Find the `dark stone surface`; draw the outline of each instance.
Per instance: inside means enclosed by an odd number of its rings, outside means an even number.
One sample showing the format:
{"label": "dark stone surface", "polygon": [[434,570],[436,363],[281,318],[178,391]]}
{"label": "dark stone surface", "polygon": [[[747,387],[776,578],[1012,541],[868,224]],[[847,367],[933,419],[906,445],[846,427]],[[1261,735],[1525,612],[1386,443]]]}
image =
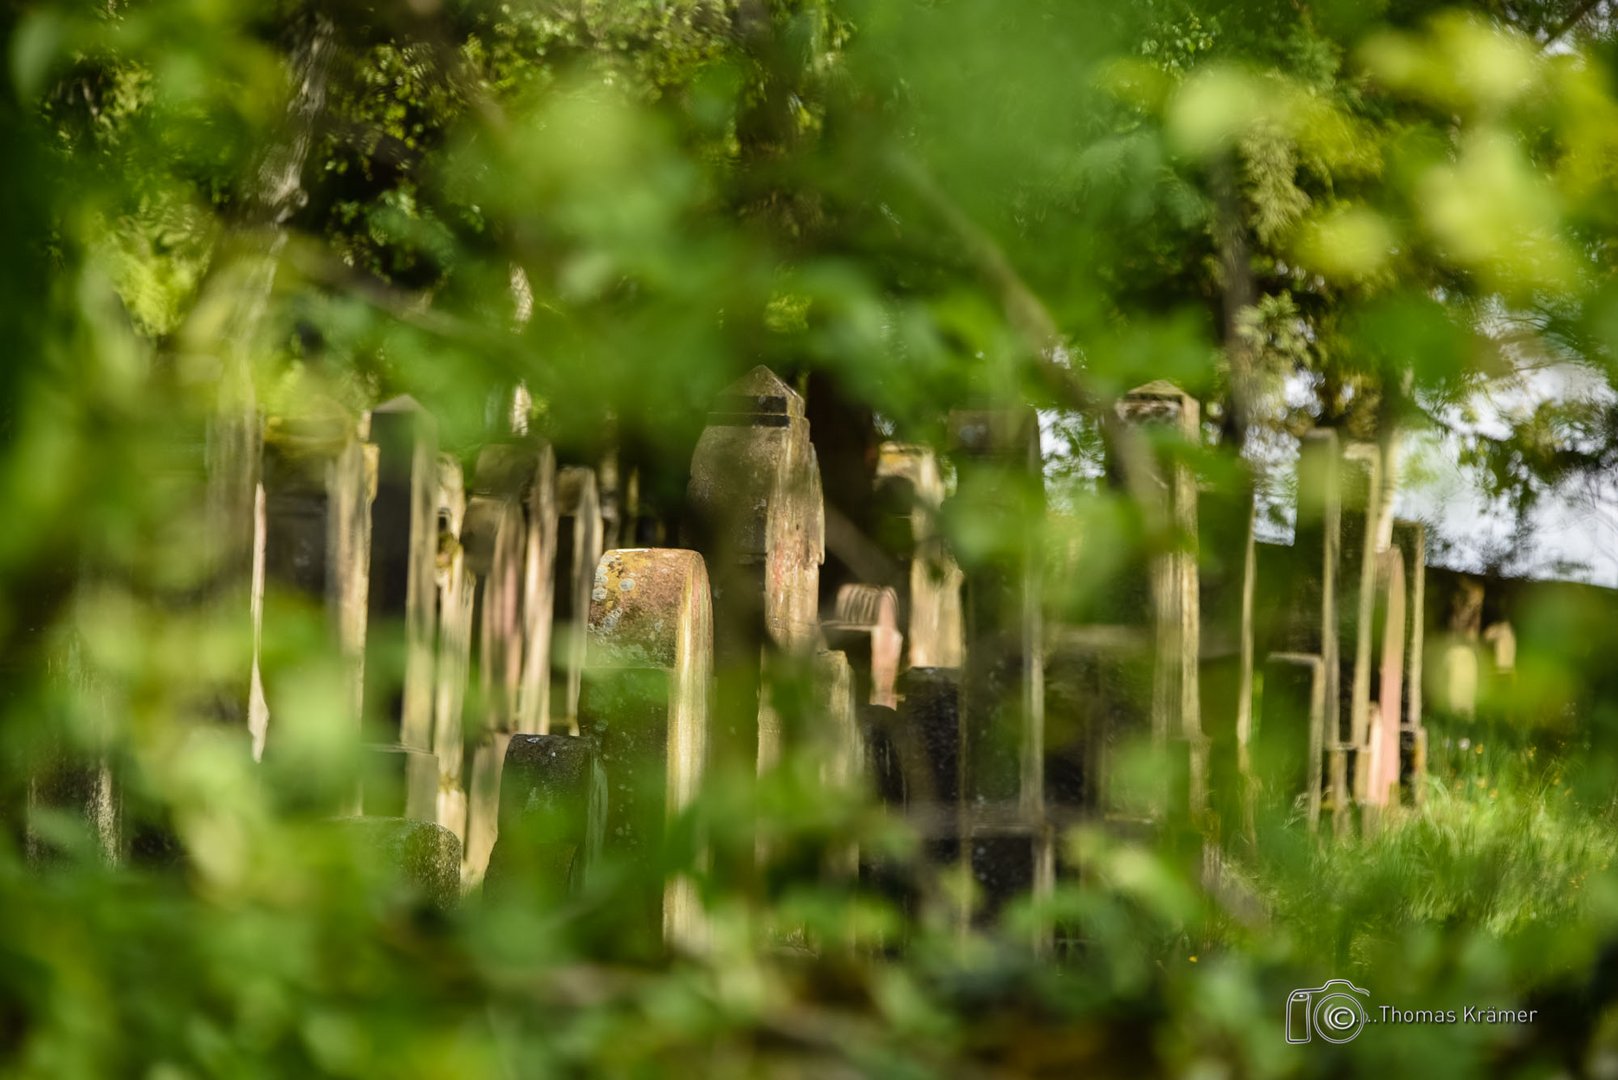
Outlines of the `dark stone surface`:
{"label": "dark stone surface", "polygon": [[337,818],[333,823],[354,846],[357,856],[376,859],[382,867],[397,876],[398,883],[415,898],[436,909],[447,910],[458,904],[460,895],[461,843],[449,830],[430,822],[384,817]]}
{"label": "dark stone surface", "polygon": [[[960,705],[960,674],[956,669],[912,668],[901,679],[900,729],[916,748],[909,756],[900,748],[909,805],[923,809],[932,819],[944,819],[959,811],[961,800],[962,735]],[[958,836],[930,837],[925,847],[931,860],[953,862],[960,852]]]}
{"label": "dark stone surface", "polygon": [[574,735],[514,735],[507,749],[501,784],[499,832],[485,881],[485,893],[525,888],[544,896],[557,896],[580,888],[589,863],[599,849],[606,805],[606,782],[591,740]]}

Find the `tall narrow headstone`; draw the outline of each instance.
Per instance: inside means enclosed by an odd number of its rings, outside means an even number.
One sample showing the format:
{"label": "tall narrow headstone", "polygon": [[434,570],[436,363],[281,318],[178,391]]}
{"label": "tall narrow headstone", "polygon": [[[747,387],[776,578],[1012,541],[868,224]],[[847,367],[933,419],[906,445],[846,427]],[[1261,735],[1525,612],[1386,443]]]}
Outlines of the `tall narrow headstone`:
{"label": "tall narrow headstone", "polygon": [[[376,448],[366,442],[369,416],[353,417],[334,403],[296,417],[272,417],[266,424],[263,467],[264,507],[261,538],[265,585],[312,599],[324,606],[335,650],[343,666],[344,696],[339,709],[358,741],[364,691],[364,652],[367,621],[371,512],[376,482]],[[273,749],[278,677],[275,671],[264,671],[270,727],[266,741]]]}
{"label": "tall narrow headstone", "polygon": [[824,513],[818,468],[801,397],[765,367],[758,367],[723,392],[715,402],[693,455],[688,493],[691,540],[705,558],[714,588],[714,654],[719,673],[715,762],[738,767],[778,760],[780,748],[771,742],[778,725],[768,714],[767,694],[763,696],[764,650],[807,657],[816,647],[818,636],[818,576],[824,557]]}
{"label": "tall narrow headstone", "polygon": [[1206,760],[1199,689],[1200,603],[1197,552],[1198,498],[1196,476],[1182,457],[1199,442],[1200,409],[1196,400],[1172,384],[1159,381],[1132,390],[1117,403],[1120,418],[1150,436],[1169,436],[1157,458],[1156,488],[1142,496],[1153,504],[1143,508],[1148,523],[1158,534],[1147,538],[1152,550],[1150,590],[1154,644],[1151,716],[1153,735],[1174,751],[1174,761],[1185,760],[1188,789],[1183,795],[1171,792],[1171,802],[1199,812],[1205,804]]}
{"label": "tall narrow headstone", "polygon": [[1401,782],[1412,804],[1419,801],[1425,788],[1426,768],[1426,732],[1423,720],[1423,663],[1425,646],[1426,600],[1426,544],[1425,527],[1421,522],[1395,521],[1392,531],[1392,544],[1403,554],[1407,569],[1407,592],[1405,638],[1405,669],[1400,738]]}
{"label": "tall narrow headstone", "polygon": [[470,753],[466,850],[467,876],[473,882],[481,879],[497,830],[500,773],[511,733],[538,731],[546,718],[549,684],[550,567],[544,549],[549,543],[554,554],[554,464],[548,447],[523,443],[488,445],[479,455],[462,534],[468,565],[477,583],[475,643],[482,712]]}
{"label": "tall narrow headstone", "polygon": [[[436,760],[432,754],[437,599],[434,578],[438,546],[437,496],[438,470],[436,430],[432,418],[412,399],[402,396],[377,407],[371,414],[370,440],[377,450],[377,491],[371,509],[371,539],[366,678],[367,710],[379,727],[368,734],[372,740],[413,753],[394,754],[384,751],[381,760],[399,759],[404,768],[404,804],[396,816],[436,821],[439,780]],[[391,783],[392,769],[383,774]]]}
{"label": "tall narrow headstone", "polygon": [[462,540],[466,503],[462,465],[453,455],[439,455],[437,462],[437,548],[434,581],[438,611],[432,735],[431,746],[438,765],[437,821],[465,844],[467,805],[463,776],[466,736],[463,716],[470,669],[477,581],[468,565]]}
{"label": "tall narrow headstone", "polygon": [[[840,651],[822,650],[816,654],[813,664],[813,705],[817,730],[811,734],[822,763],[820,781],[826,798],[851,803],[860,799],[866,764],[856,693],[857,679],[847,656]],[[827,871],[843,879],[853,879],[858,873],[859,855],[857,844],[849,843],[832,850]]]}
{"label": "tall narrow headstone", "polygon": [[1198,558],[1200,629],[1199,687],[1201,722],[1209,747],[1209,797],[1223,839],[1252,834],[1250,746],[1254,688],[1255,614],[1257,579],[1254,488],[1250,474],[1239,462],[1200,495]]}
{"label": "tall narrow headstone", "polygon": [[583,467],[567,467],[557,472],[556,498],[558,518],[553,615],[551,633],[553,645],[550,723],[553,730],[577,732],[577,712],[585,650],[585,627],[595,567],[603,551],[603,521],[594,471]]}
{"label": "tall narrow headstone", "polygon": [[846,652],[853,667],[857,693],[861,703],[893,707],[897,704],[896,684],[903,646],[903,637],[898,628],[898,602],[894,589],[870,585],[850,584],[839,588],[833,617],[822,625],[822,630],[829,648]]}
{"label": "tall narrow headstone", "polygon": [[1367,748],[1370,730],[1373,677],[1376,664],[1373,652],[1377,565],[1377,539],[1374,516],[1381,499],[1381,449],[1372,443],[1352,442],[1344,450],[1341,479],[1343,535],[1339,614],[1347,693],[1343,705],[1341,739],[1354,754]]}
{"label": "tall narrow headstone", "polygon": [[924,446],[886,442],[881,448],[877,469],[877,498],[882,507],[880,546],[904,568],[898,584],[901,626],[906,642],[906,666],[926,668],[958,668],[963,664],[962,574],[946,544],[940,514],[947,493],[934,451]]}
{"label": "tall narrow headstone", "polygon": [[[1312,774],[1328,789],[1333,807],[1346,807],[1349,796],[1343,735],[1338,718],[1341,712],[1341,664],[1338,587],[1342,542],[1341,451],[1335,431],[1320,428],[1306,433],[1300,441],[1296,480],[1295,536],[1287,566],[1287,586],[1267,595],[1268,601],[1282,605],[1272,618],[1271,650],[1320,658],[1324,719],[1320,751],[1331,758]],[[1310,799],[1312,827],[1318,819],[1319,792]]]}
{"label": "tall narrow headstone", "polygon": [[928,860],[940,864],[953,864],[960,858],[960,838],[967,830],[962,799],[964,759],[963,755],[959,671],[955,669],[911,668],[901,677],[898,725],[893,744],[910,813],[924,838]]}
{"label": "tall narrow headstone", "polygon": [[1359,797],[1364,806],[1381,808],[1397,801],[1400,773],[1400,736],[1404,678],[1406,615],[1406,575],[1402,552],[1393,547],[1377,555],[1376,595],[1373,616],[1372,653],[1378,663],[1373,684],[1375,695],[1368,708],[1368,730],[1361,754]]}
{"label": "tall narrow headstone", "polygon": [[580,707],[581,730],[596,741],[606,779],[607,803],[603,856],[640,875],[639,888],[631,888],[623,923],[623,945],[628,951],[644,953],[668,944],[687,949],[700,948],[706,941],[705,919],[688,869],[701,847],[691,835],[677,836],[672,830],[696,796],[708,762],[713,627],[709,580],[701,557],[694,552],[674,549],[623,549],[606,552],[596,569],[589,616],[585,682]]}
{"label": "tall narrow headstone", "polygon": [[1041,585],[1044,486],[1037,419],[1032,409],[958,411],[949,416],[959,481],[948,511],[964,529],[969,521],[994,521],[998,527],[987,545],[957,549],[965,576],[966,647],[962,691],[963,797],[969,864],[984,897],[977,918],[993,919],[1010,897],[1047,888],[1052,857],[1044,794],[1044,638]]}

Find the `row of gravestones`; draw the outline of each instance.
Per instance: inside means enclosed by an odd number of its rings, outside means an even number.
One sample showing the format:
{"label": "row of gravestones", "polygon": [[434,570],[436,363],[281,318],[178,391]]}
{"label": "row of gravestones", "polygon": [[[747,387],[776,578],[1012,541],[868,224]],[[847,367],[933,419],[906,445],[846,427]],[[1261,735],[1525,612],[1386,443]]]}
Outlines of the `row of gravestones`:
{"label": "row of gravestones", "polygon": [[[1200,487],[1185,451],[1198,443],[1199,404],[1170,384],[1156,382],[1127,394],[1117,407],[1120,418],[1144,439],[1156,476],[1141,497],[1147,529],[1139,564],[1117,574],[1114,621],[1052,629],[1046,667],[1049,726],[1045,739],[1046,788],[1059,818],[1074,811],[1123,819],[1179,815],[1224,841],[1254,837],[1256,814],[1303,819],[1313,831],[1325,813],[1335,831],[1372,824],[1392,805],[1419,800],[1427,766],[1421,694],[1426,572],[1424,526],[1393,520],[1382,446],[1341,440],[1330,430],[1311,431],[1301,442],[1292,545],[1257,544],[1253,479],[1239,474],[1216,487]],[[1156,784],[1122,794],[1118,762],[1131,737],[1148,733],[1159,750]]]}
{"label": "row of gravestones", "polygon": [[[1201,492],[1184,451],[1198,436],[1197,402],[1166,383],[1126,394],[1118,415],[1154,451],[1153,483],[1137,494],[1150,528],[1140,564],[1121,576],[1118,621],[1047,629],[1041,583],[1047,562],[1038,528],[1016,529],[956,561],[939,522],[947,515],[1013,523],[1045,514],[1038,422],[1032,410],[963,411],[950,416],[953,494],[931,450],[889,443],[874,471],[892,554],[909,568],[898,589],[847,584],[825,622],[817,609],[825,527],[818,466],[800,395],[759,367],[716,400],[690,466],[688,549],[604,549],[603,504],[592,469],[558,466],[543,440],[515,432],[482,448],[470,472],[438,449],[433,418],[408,398],[390,402],[357,419],[340,409],[266,421],[255,539],[254,622],[271,628],[265,596],[290,591],[321,604],[347,680],[340,707],[357,731],[365,714],[389,718],[369,744],[359,789],[340,811],[445,895],[528,863],[566,890],[581,882],[599,857],[631,862],[662,846],[712,767],[767,772],[796,741],[820,752],[828,792],[870,791],[919,830],[930,865],[965,869],[976,885],[955,910],[961,924],[991,920],[1011,897],[1048,892],[1062,869],[1056,833],[1079,818],[1215,820],[1226,833],[1250,829],[1254,805],[1278,797],[1343,821],[1351,806],[1382,807],[1421,765],[1420,689],[1422,548],[1419,526],[1381,530],[1377,457],[1320,432],[1304,440],[1296,541],[1279,567],[1258,564],[1251,488]],[[703,929],[692,881],[677,874],[643,893],[639,924],[663,939],[694,943]],[[1148,798],[1128,805],[1112,791],[1115,751],[1139,735],[1170,756]],[[255,665],[250,722],[258,754],[274,754],[283,674],[276,649],[263,648]],[[774,690],[802,670],[813,672],[812,724],[785,724]],[[910,903],[914,883],[849,851],[841,862]]]}

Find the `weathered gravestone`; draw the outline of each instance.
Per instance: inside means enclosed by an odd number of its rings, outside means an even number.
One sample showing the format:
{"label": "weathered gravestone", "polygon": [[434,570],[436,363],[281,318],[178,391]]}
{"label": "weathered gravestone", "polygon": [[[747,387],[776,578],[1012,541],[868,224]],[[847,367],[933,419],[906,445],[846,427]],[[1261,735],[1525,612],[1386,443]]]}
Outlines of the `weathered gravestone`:
{"label": "weathered gravestone", "polygon": [[[819,778],[826,798],[850,804],[861,797],[860,787],[865,775],[865,746],[860,727],[856,676],[847,656],[840,651],[824,650],[816,653],[813,665],[813,720],[816,730],[806,734],[806,744],[814,748],[822,763]],[[838,845],[831,853],[826,870],[836,878],[852,879],[858,875],[859,853],[856,843]]]}
{"label": "weathered gravestone", "polygon": [[[819,571],[824,558],[824,509],[819,472],[801,397],[766,368],[757,367],[717,397],[693,455],[687,496],[689,544],[701,552],[712,578],[715,691],[713,763],[732,783],[769,770],[782,758],[781,718],[772,700],[772,673],[790,676],[806,671],[819,642]],[[746,888],[758,888],[767,853],[745,827],[728,832],[716,852],[718,871]]]}
{"label": "weathered gravestone", "polygon": [[1373,620],[1372,656],[1378,661],[1372,690],[1376,693],[1368,709],[1368,729],[1358,774],[1359,801],[1367,808],[1380,809],[1397,802],[1400,773],[1400,737],[1406,643],[1406,577],[1403,553],[1394,547],[1377,554],[1376,593]]}
{"label": "weathered gravestone", "polygon": [[[295,417],[272,417],[266,424],[262,467],[264,502],[259,541],[264,578],[253,607],[271,618],[263,603],[262,590],[273,589],[314,601],[324,608],[334,647],[342,669],[343,695],[336,705],[357,744],[360,737],[364,686],[364,657],[369,587],[371,508],[376,482],[376,447],[366,442],[369,417],[353,417],[334,402]],[[268,712],[267,753],[275,749],[273,729],[286,674],[277,670],[271,653],[261,651],[260,662]],[[357,807],[357,787],[354,798],[342,799],[342,810]]]}
{"label": "weathered gravestone", "polygon": [[1261,714],[1254,737],[1255,774],[1258,782],[1258,802],[1261,812],[1286,818],[1301,801],[1304,819],[1311,831],[1318,825],[1322,791],[1323,751],[1327,733],[1326,665],[1317,654],[1279,652],[1270,654],[1264,666]]}
{"label": "weathered gravestone", "polygon": [[603,521],[594,471],[584,467],[567,467],[557,472],[556,493],[558,520],[553,592],[554,602],[551,633],[553,645],[550,718],[551,729],[577,732],[577,712],[585,650],[585,626],[595,568],[603,552]]}
{"label": "weathered gravestone", "polygon": [[434,579],[438,628],[431,745],[438,765],[437,821],[465,843],[467,800],[462,778],[466,739],[462,718],[469,675],[477,588],[461,540],[466,508],[463,470],[458,460],[450,455],[440,455],[437,462],[437,545]]}
{"label": "weathered gravestone", "polygon": [[475,646],[478,656],[482,714],[471,756],[465,858],[468,879],[481,880],[497,830],[500,772],[510,734],[542,730],[548,714],[550,590],[555,531],[554,460],[547,446],[525,442],[492,444],[480,452],[462,533],[468,564],[477,583]]}
{"label": "weathered gravestone", "polygon": [[598,565],[593,584],[580,719],[582,732],[596,741],[607,784],[603,858],[625,876],[619,947],[631,954],[656,953],[666,944],[685,949],[702,948],[708,932],[690,871],[700,860],[700,845],[682,814],[695,798],[708,761],[713,625],[709,580],[701,557],[694,552],[674,549],[623,549],[607,552]]}
{"label": "weathered gravestone", "polygon": [[1405,635],[1405,670],[1400,735],[1400,782],[1408,802],[1415,805],[1423,797],[1426,775],[1427,734],[1423,720],[1423,665],[1425,645],[1426,601],[1426,544],[1425,527],[1421,522],[1394,521],[1391,544],[1403,553],[1407,569],[1407,593]]}
{"label": "weathered gravestone", "polygon": [[898,764],[909,819],[923,838],[923,850],[929,863],[950,867],[961,862],[962,841],[969,831],[962,794],[964,764],[959,669],[911,668],[900,679],[899,721],[888,744]]}
{"label": "weathered gravestone", "polygon": [[[1265,612],[1270,652],[1298,657],[1318,657],[1321,664],[1322,724],[1319,744],[1310,744],[1324,756],[1341,742],[1339,725],[1341,672],[1338,582],[1342,541],[1341,452],[1335,431],[1317,429],[1306,433],[1300,441],[1297,471],[1294,538],[1284,569],[1285,587],[1266,592]],[[1346,773],[1326,777],[1324,761],[1310,766],[1308,775],[1323,785],[1330,783],[1333,804],[1347,806]],[[1323,792],[1313,791],[1307,800],[1309,828],[1317,828]],[[1312,738],[1313,729],[1294,723],[1286,726],[1287,737]],[[1263,736],[1268,744],[1282,736],[1271,723]],[[1266,683],[1266,718],[1271,714],[1270,691]],[[1283,715],[1301,716],[1296,706],[1288,706]],[[1265,785],[1273,789],[1274,784],[1266,777]],[[1287,694],[1287,701],[1299,696]]]}
{"label": "weathered gravestone", "polygon": [[1250,473],[1238,463],[1226,476],[1218,477],[1200,494],[1198,560],[1199,614],[1199,698],[1202,729],[1208,740],[1209,798],[1221,837],[1226,841],[1238,835],[1253,836],[1250,747],[1253,713],[1257,570],[1254,487]]}
{"label": "weathered gravestone", "polygon": [[1334,799],[1333,816],[1337,828],[1347,827],[1350,801],[1339,796],[1349,791],[1349,776],[1362,771],[1356,758],[1367,751],[1370,735],[1373,674],[1376,665],[1373,654],[1377,564],[1377,536],[1374,515],[1381,502],[1381,449],[1373,443],[1351,442],[1344,448],[1340,479],[1342,503],[1342,541],[1338,612],[1344,677],[1341,686],[1340,720],[1336,745],[1327,747]]}
{"label": "weathered gravestone", "polygon": [[332,824],[339,843],[338,858],[367,872],[373,883],[386,889],[395,902],[446,912],[459,901],[461,886],[461,845],[450,831],[436,824],[408,818],[368,817],[337,818]]}
{"label": "weathered gravestone", "polygon": [[1174,765],[1168,777],[1177,790],[1169,790],[1164,808],[1200,814],[1206,803],[1207,749],[1201,723],[1200,669],[1200,602],[1197,552],[1198,498],[1196,476],[1184,459],[1184,453],[1198,445],[1200,408],[1196,400],[1171,383],[1159,381],[1134,389],[1119,399],[1118,416],[1152,442],[1156,467],[1151,489],[1135,491],[1148,532],[1152,649],[1151,731]]}
{"label": "weathered gravestone", "polygon": [[512,736],[502,772],[499,835],[493,850],[484,884],[485,896],[503,895],[513,901],[533,905],[555,902],[580,888],[592,862],[600,856],[606,817],[606,779],[591,739],[561,734],[519,734]]}
{"label": "weathered gravestone", "polygon": [[822,632],[829,647],[846,653],[853,667],[857,696],[861,703],[894,707],[897,703],[896,683],[903,649],[903,636],[898,629],[898,605],[896,593],[892,588],[850,583],[839,588],[833,617],[822,624]]}
{"label": "weathered gravestone", "polygon": [[961,668],[965,644],[961,604],[962,574],[947,546],[939,515],[947,494],[935,454],[929,447],[887,442],[880,448],[875,496],[880,504],[880,546],[903,567],[898,587],[900,618],[910,668]]}
{"label": "weathered gravestone", "polygon": [[962,800],[968,863],[983,896],[977,919],[992,920],[1011,897],[1048,890],[1054,882],[1053,846],[1044,800],[1044,673],[1040,570],[1045,501],[1037,419],[1032,409],[957,411],[949,417],[959,483],[946,512],[962,530],[971,530],[973,522],[994,521],[1000,526],[993,537],[975,529],[980,545],[964,545],[956,550],[965,575],[966,646],[961,699]]}
{"label": "weathered gravestone", "polygon": [[365,812],[436,821],[439,786],[438,763],[432,753],[437,599],[434,576],[438,549],[437,490],[439,478],[435,421],[412,399],[402,396],[377,407],[371,414],[370,440],[377,450],[376,495],[371,508],[366,684],[366,705],[374,727],[369,736],[381,744],[373,747],[363,780]]}

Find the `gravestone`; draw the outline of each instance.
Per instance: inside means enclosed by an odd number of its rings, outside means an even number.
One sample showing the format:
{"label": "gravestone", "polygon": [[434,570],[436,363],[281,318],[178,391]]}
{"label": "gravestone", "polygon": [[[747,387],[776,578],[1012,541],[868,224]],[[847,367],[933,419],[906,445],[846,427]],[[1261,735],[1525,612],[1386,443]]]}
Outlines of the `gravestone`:
{"label": "gravestone", "polygon": [[[370,440],[377,450],[377,487],[371,510],[366,685],[368,712],[381,725],[370,734],[385,745],[378,753],[382,762],[398,758],[405,767],[403,786],[408,798],[396,815],[431,821],[437,818],[438,766],[432,754],[437,597],[434,577],[438,546],[437,496],[438,474],[436,424],[415,400],[401,396],[378,407],[371,415]],[[417,754],[391,754],[386,747],[405,748]]]}
{"label": "gravestone", "polygon": [[899,721],[892,746],[898,760],[911,819],[924,839],[924,849],[930,862],[942,865],[957,863],[961,852],[960,838],[967,832],[963,812],[963,768],[960,673],[957,669],[911,668],[900,679]]}
{"label": "gravestone", "polygon": [[558,519],[553,612],[551,633],[553,644],[550,719],[552,730],[577,732],[577,711],[585,651],[585,627],[595,567],[603,551],[603,521],[594,471],[583,467],[567,467],[557,472],[556,495]]}
{"label": "gravestone", "polygon": [[[1334,792],[1347,788],[1347,776],[1361,771],[1355,757],[1367,751],[1370,735],[1373,674],[1376,666],[1373,651],[1377,561],[1377,539],[1374,516],[1381,500],[1381,452],[1375,443],[1351,442],[1344,448],[1341,477],[1342,513],[1342,559],[1339,581],[1340,590],[1339,621],[1344,675],[1338,744],[1328,749]],[[1349,805],[1346,799],[1334,804],[1334,825],[1346,827]]]}
{"label": "gravestone", "polygon": [[[1294,540],[1285,567],[1286,587],[1266,593],[1272,606],[1269,611],[1271,652],[1317,657],[1321,664],[1323,724],[1319,748],[1322,754],[1338,755],[1311,772],[1329,791],[1310,796],[1310,827],[1317,823],[1322,793],[1330,794],[1333,807],[1346,807],[1349,796],[1345,763],[1338,748],[1343,742],[1338,718],[1341,711],[1341,662],[1338,588],[1342,542],[1341,451],[1335,431],[1317,428],[1301,437],[1297,467]],[[1327,767],[1334,762],[1338,767],[1334,773]]]}
{"label": "gravestone", "polygon": [[[337,704],[344,726],[359,740],[364,692],[364,653],[367,621],[370,551],[371,504],[377,486],[377,448],[367,442],[369,416],[354,417],[336,403],[314,402],[303,416],[271,417],[266,424],[262,469],[264,496],[259,539],[264,577],[253,607],[263,613],[263,589],[279,589],[323,606],[334,650],[342,667],[343,695]],[[266,752],[274,751],[274,725],[282,676],[262,652],[260,662],[268,714]],[[353,797],[340,809],[352,809],[358,802],[358,784]]]}
{"label": "gravestone", "polygon": [[492,853],[484,885],[485,896],[501,894],[528,905],[552,903],[580,889],[593,861],[599,857],[606,817],[606,779],[590,739],[560,734],[517,734],[511,738],[502,772],[499,835]]}
{"label": "gravestone", "polygon": [[366,867],[391,893],[394,901],[446,912],[458,903],[461,890],[461,854],[459,841],[448,830],[433,823],[411,819],[367,816],[335,819],[332,824],[345,849],[339,853],[346,860]]}
{"label": "gravestone", "polygon": [[[813,664],[813,714],[817,729],[809,736],[822,763],[819,778],[826,798],[845,803],[857,802],[862,797],[861,786],[865,777],[865,745],[860,726],[856,676],[847,656],[840,651],[823,650],[816,653]],[[838,845],[831,853],[826,870],[834,877],[851,880],[858,875],[859,853],[857,843]]]}
{"label": "gravestone", "polygon": [[1323,751],[1327,735],[1327,667],[1318,655],[1280,652],[1270,654],[1264,666],[1261,716],[1254,737],[1254,767],[1259,790],[1257,801],[1263,813],[1287,815],[1301,800],[1304,819],[1311,831],[1317,828],[1321,812]]}
{"label": "gravestone", "polygon": [[896,683],[903,650],[903,637],[898,628],[898,605],[896,593],[892,588],[850,583],[839,588],[833,617],[822,625],[822,633],[829,647],[846,653],[853,668],[859,702],[893,708],[897,703]]}
{"label": "gravestone", "polygon": [[780,757],[779,722],[771,714],[764,683],[765,651],[808,657],[818,644],[818,577],[824,557],[824,513],[818,468],[801,397],[765,367],[757,367],[717,397],[693,454],[688,495],[690,540],[706,561],[714,590],[714,658],[717,669],[715,764],[758,769]]}
{"label": "gravestone", "polygon": [[966,642],[961,694],[963,842],[969,845],[966,858],[983,900],[973,917],[984,924],[996,918],[1008,900],[1025,891],[1047,891],[1053,859],[1044,795],[1044,637],[1040,582],[1045,501],[1037,419],[1032,409],[954,411],[949,418],[959,483],[945,513],[965,531],[975,519],[1010,525],[989,545],[956,549],[965,576],[964,607]]}
{"label": "gravestone", "polygon": [[1198,682],[1201,722],[1209,750],[1209,795],[1221,837],[1227,840],[1238,835],[1253,836],[1250,746],[1253,707],[1257,570],[1254,489],[1250,473],[1239,464],[1201,493],[1199,510],[1198,579],[1200,613]]}
{"label": "gravestone", "polygon": [[656,952],[665,944],[684,949],[702,949],[708,934],[690,870],[700,859],[700,843],[688,832],[674,832],[695,797],[708,763],[713,628],[710,584],[702,558],[694,552],[674,549],[622,549],[606,552],[596,569],[589,612],[585,680],[580,706],[580,729],[597,743],[608,792],[602,857],[639,876],[625,894],[621,948],[631,953]]}
{"label": "gravestone", "polygon": [[1196,477],[1182,455],[1199,444],[1199,402],[1172,384],[1160,380],[1132,390],[1119,400],[1118,416],[1154,444],[1156,473],[1152,490],[1135,493],[1147,503],[1141,508],[1149,532],[1151,625],[1153,634],[1151,727],[1155,738],[1170,751],[1171,775],[1185,768],[1186,791],[1170,791],[1168,806],[1182,805],[1193,814],[1200,814],[1206,802],[1207,752],[1202,729],[1199,685],[1200,604],[1197,550],[1198,498]]}
{"label": "gravestone", "polygon": [[876,498],[881,505],[879,545],[903,568],[896,585],[908,667],[957,668],[963,665],[962,575],[946,543],[939,515],[947,493],[934,451],[926,447],[889,442],[881,446],[877,470]]}
{"label": "gravestone", "polygon": [[440,455],[437,461],[437,546],[434,573],[438,628],[434,690],[432,746],[438,769],[437,821],[464,843],[467,807],[463,773],[466,739],[463,717],[473,638],[477,581],[467,563],[466,553],[461,541],[466,508],[463,470],[458,460],[451,455]]}
{"label": "gravestone", "polygon": [[1368,732],[1361,754],[1363,761],[1357,780],[1359,802],[1368,807],[1383,808],[1397,801],[1400,775],[1400,736],[1404,677],[1407,585],[1403,553],[1395,547],[1378,553],[1372,651],[1377,663],[1374,698],[1369,705]]}
{"label": "gravestone", "polygon": [[1394,521],[1391,544],[1402,552],[1407,569],[1407,591],[1405,637],[1405,671],[1400,735],[1401,785],[1410,803],[1418,804],[1423,796],[1426,773],[1426,731],[1423,719],[1423,664],[1425,648],[1426,598],[1426,546],[1425,527],[1421,522]]}
{"label": "gravestone", "polygon": [[[474,883],[481,879],[497,831],[500,773],[511,733],[534,731],[544,722],[540,701],[548,697],[549,568],[541,549],[554,532],[543,519],[554,506],[554,463],[547,447],[517,443],[486,446],[479,456],[462,532],[467,565],[476,583],[474,646],[477,657],[482,713],[477,723],[467,725],[472,734],[465,854],[467,878]],[[545,650],[536,654],[536,641],[543,641]]]}

